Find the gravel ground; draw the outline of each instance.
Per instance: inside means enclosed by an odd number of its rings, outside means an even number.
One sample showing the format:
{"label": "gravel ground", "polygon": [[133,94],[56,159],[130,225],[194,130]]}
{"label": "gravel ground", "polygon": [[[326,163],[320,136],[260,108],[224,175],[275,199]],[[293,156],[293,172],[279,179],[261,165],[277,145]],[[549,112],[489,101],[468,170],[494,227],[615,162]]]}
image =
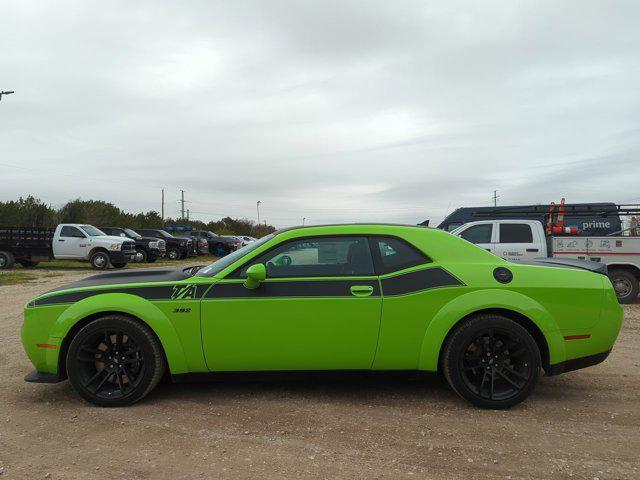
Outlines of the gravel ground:
{"label": "gravel ground", "polygon": [[625,321],[618,343],[608,360],[601,365],[556,377],[542,378],[531,399],[509,411],[480,411],[459,400],[438,377],[363,380],[172,385],[166,382],[140,404],[124,409],[99,409],[84,402],[72,392],[69,382],[53,385],[26,384],[22,379],[32,368],[21,347],[19,336],[23,304],[36,294],[86,276],[88,272],[60,272],[62,276],[45,278],[24,284],[0,287],[0,478],[14,479],[91,479],[95,478],[150,479],[340,478],[529,479],[640,479],[640,304],[625,307]]}

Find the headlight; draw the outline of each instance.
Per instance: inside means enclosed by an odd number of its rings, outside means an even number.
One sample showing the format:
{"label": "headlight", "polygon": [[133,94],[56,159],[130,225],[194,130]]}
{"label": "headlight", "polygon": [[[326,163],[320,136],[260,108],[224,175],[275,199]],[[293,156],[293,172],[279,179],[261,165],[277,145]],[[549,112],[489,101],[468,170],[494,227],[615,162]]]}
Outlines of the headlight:
{"label": "headlight", "polygon": [[153,241],[149,242],[149,248],[159,249],[159,242],[157,241]]}
{"label": "headlight", "polygon": [[180,243],[180,246],[185,246],[188,244],[186,243],[188,242],[184,241]]}
{"label": "headlight", "polygon": [[118,243],[114,243],[109,246],[109,250],[120,250],[122,246],[123,245]]}

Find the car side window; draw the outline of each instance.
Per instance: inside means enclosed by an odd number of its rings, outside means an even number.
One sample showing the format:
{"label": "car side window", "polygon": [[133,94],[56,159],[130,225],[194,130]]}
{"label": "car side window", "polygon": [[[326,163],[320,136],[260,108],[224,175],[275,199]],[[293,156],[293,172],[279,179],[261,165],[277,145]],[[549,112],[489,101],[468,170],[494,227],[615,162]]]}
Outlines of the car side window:
{"label": "car side window", "polygon": [[85,236],[78,228],[70,226],[65,226],[61,228],[60,237],[73,238],[85,238]]}
{"label": "car side window", "polygon": [[476,244],[491,243],[493,224],[479,224],[471,227],[465,230],[460,234],[461,238],[462,238],[472,243]]}
{"label": "car side window", "polygon": [[345,276],[366,276],[375,275],[374,267],[368,242],[365,237],[318,237],[314,238],[305,238],[287,242],[258,257],[241,268],[239,274],[240,278],[245,278],[247,267],[259,263],[265,264],[268,278],[302,277]]}
{"label": "car side window", "polygon": [[501,243],[533,243],[533,237],[530,225],[526,224],[500,224],[499,229]]}
{"label": "car side window", "polygon": [[378,238],[374,237],[373,241],[380,256],[380,264],[378,269],[380,274],[385,274],[432,262],[426,255],[404,241],[397,238],[389,237]]}

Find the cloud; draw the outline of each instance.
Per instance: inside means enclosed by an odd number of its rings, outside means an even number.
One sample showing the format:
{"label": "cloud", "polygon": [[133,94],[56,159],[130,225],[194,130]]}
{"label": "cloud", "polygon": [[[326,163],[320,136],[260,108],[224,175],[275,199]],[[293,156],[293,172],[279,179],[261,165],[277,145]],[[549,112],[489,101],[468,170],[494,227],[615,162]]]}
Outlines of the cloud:
{"label": "cloud", "polygon": [[566,197],[568,201],[625,201],[638,197],[633,179],[640,173],[640,81],[640,32],[635,24],[640,8],[636,2],[505,2],[333,1],[197,1],[181,4],[64,1],[51,5],[25,0],[4,5],[0,35],[0,88],[17,91],[0,103],[0,201],[31,193],[55,204],[76,197],[110,200],[130,211],[159,209],[160,188],[166,188],[169,214],[177,214],[179,189],[184,189],[195,218],[210,219],[229,214],[254,218],[256,201],[261,200],[263,216],[277,225],[347,221],[396,221],[416,223],[430,217],[434,223],[459,205],[488,205],[496,188],[503,204],[546,203]]}

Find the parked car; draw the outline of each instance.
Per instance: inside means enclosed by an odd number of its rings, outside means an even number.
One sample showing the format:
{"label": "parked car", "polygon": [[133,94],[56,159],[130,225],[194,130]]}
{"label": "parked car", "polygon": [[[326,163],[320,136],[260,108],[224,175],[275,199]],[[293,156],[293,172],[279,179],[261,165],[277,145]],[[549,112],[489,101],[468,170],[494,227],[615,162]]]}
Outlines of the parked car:
{"label": "parked car", "polygon": [[236,250],[240,247],[240,242],[235,239],[232,239],[228,237],[218,235],[210,231],[194,230],[187,233],[191,236],[207,238],[210,253],[219,257],[222,257]]}
{"label": "parked car", "polygon": [[40,262],[44,262],[56,259],[89,261],[94,269],[106,269],[110,264],[115,268],[122,268],[129,262],[134,261],[136,256],[135,243],[131,240],[122,238],[118,236],[110,236],[93,226],[80,224],[60,224],[55,229],[28,227],[0,227],[0,269],[12,268],[16,261],[26,267],[36,266]]}
{"label": "parked car", "polygon": [[257,241],[257,239],[253,237],[249,236],[236,236],[236,238],[240,240],[241,244],[242,248],[243,247],[250,243]]}
{"label": "parked car", "polygon": [[207,238],[203,236],[197,235],[187,235],[180,238],[186,238],[193,241],[193,250],[196,255],[205,255],[209,254],[209,246]]}
{"label": "parked car", "polygon": [[440,371],[457,394],[483,408],[508,408],[526,399],[534,389],[542,369],[550,376],[603,362],[612,349],[622,323],[622,310],[599,263],[571,261],[560,268],[546,264],[528,265],[509,262],[442,230],[408,226],[363,224],[303,227],[278,231],[201,269],[149,269],[94,276],[38,296],[27,303],[22,331],[23,346],[36,370],[26,376],[25,381],[55,383],[67,378],[83,398],[100,406],[122,406],[134,403],[153,390],[167,370],[174,380],[213,378],[229,373],[260,371],[266,373],[325,371]]}
{"label": "parked car", "polygon": [[99,227],[101,231],[113,236],[117,236],[134,240],[137,254],[136,261],[143,263],[152,263],[166,255],[166,244],[165,240],[160,239],[153,237],[144,237],[132,229],[116,227]]}
{"label": "parked car", "polygon": [[175,237],[169,233],[161,229],[138,229],[137,232],[142,235],[147,237],[151,237],[164,240],[166,243],[166,257],[172,260],[183,259],[188,257],[193,248],[192,246],[193,242],[189,239]]}

